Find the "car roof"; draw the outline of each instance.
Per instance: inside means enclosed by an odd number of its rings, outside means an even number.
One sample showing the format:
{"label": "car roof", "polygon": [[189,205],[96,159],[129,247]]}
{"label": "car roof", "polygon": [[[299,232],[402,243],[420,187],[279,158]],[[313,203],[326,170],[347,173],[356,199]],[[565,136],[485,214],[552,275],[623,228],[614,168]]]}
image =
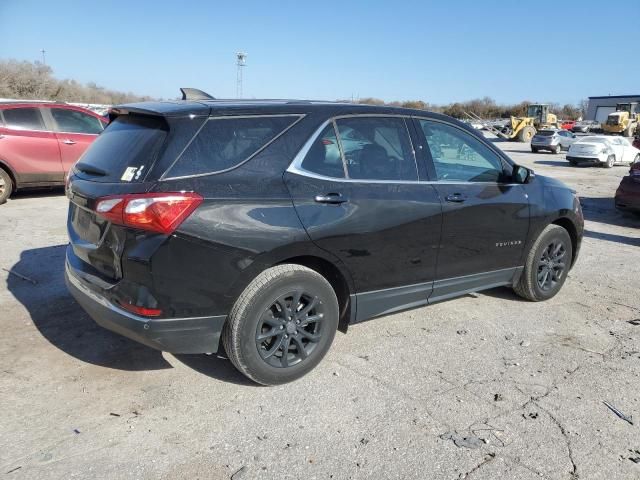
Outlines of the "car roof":
{"label": "car roof", "polygon": [[114,106],[111,110],[114,115],[132,112],[165,116],[208,115],[273,114],[308,114],[315,113],[333,116],[356,114],[370,114],[426,116],[451,120],[451,118],[444,115],[424,110],[417,110],[398,107],[311,100],[276,99],[239,100],[235,99],[218,99],[214,100],[178,100],[134,103]]}

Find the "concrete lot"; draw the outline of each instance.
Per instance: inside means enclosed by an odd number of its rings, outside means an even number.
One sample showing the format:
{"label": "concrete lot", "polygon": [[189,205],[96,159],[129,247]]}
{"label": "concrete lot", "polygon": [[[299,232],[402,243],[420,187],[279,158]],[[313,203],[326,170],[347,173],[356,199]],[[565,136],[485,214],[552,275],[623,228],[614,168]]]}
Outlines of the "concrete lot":
{"label": "concrete lot", "polygon": [[[611,199],[628,166],[610,169],[570,167],[562,155],[530,154],[528,144],[499,143],[516,161],[571,184],[582,196],[587,230],[580,258],[561,293],[549,302],[535,304],[522,301],[507,289],[497,289],[357,325],[346,335],[338,334],[329,355],[314,372],[296,383],[269,389],[248,384],[224,358],[162,354],[97,327],[67,294],[63,281],[66,200],[60,191],[19,196],[0,208],[0,268],[12,269],[37,281],[36,285],[0,270],[0,410],[0,477],[5,478],[165,478],[236,479],[264,478],[601,479],[640,479],[640,437],[640,327],[627,322],[640,318],[640,218],[614,212]],[[638,420],[632,425],[615,416],[603,403],[607,401]]]}

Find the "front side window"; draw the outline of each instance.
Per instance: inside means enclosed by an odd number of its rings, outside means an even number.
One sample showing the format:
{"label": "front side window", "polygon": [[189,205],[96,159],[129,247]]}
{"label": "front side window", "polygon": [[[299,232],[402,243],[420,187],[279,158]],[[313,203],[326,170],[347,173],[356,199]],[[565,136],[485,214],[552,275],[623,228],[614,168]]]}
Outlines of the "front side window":
{"label": "front side window", "polygon": [[71,133],[98,134],[102,132],[103,128],[102,122],[94,116],[79,111],[59,108],[51,108],[52,115],[58,126],[58,131],[62,132]]}
{"label": "front side window", "polygon": [[460,129],[443,123],[426,120],[419,120],[422,129],[426,138],[436,172],[437,180],[447,180],[473,182],[497,182],[502,179],[504,172],[502,162],[498,155],[476,138]]}
{"label": "front side window", "polygon": [[32,130],[41,131],[46,130],[41,114],[38,108],[28,107],[30,108],[15,108],[2,110],[6,126],[10,128],[21,130]]}
{"label": "front side window", "polygon": [[417,180],[417,170],[410,139],[404,119],[393,117],[354,117],[340,119],[336,121],[340,141],[349,178],[353,179],[374,180]]}
{"label": "front side window", "polygon": [[205,125],[166,175],[170,177],[175,177],[214,173],[223,171],[239,165],[253,156],[299,119],[297,115],[282,116],[230,117],[209,119]]}

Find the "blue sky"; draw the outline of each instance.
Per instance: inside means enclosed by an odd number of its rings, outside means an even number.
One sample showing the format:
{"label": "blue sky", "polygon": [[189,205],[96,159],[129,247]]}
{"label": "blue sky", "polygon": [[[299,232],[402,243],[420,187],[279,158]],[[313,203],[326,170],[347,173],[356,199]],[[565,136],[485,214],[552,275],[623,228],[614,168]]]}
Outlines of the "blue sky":
{"label": "blue sky", "polygon": [[576,103],[589,95],[640,94],[639,28],[640,0],[560,2],[480,1],[303,1],[134,1],[0,0],[0,59],[39,60],[41,48],[46,48],[46,59],[57,77],[95,82],[108,88],[173,99],[181,86],[199,87],[218,97],[235,97],[236,78],[235,51],[249,52],[244,83],[244,97],[337,99],[372,96],[388,100],[419,99],[438,104],[489,96],[502,103],[525,100]]}

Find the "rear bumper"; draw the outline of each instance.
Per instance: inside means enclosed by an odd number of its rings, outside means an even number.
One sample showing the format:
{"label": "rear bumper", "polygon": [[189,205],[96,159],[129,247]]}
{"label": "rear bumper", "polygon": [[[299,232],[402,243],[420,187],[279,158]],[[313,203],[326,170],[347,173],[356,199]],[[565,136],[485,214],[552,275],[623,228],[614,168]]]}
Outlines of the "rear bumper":
{"label": "rear bumper", "polygon": [[100,293],[99,289],[91,285],[73,270],[75,270],[66,260],[65,273],[65,278],[68,289],[81,306],[100,326],[148,346],[156,349],[173,353],[217,353],[221,333],[226,317],[222,316],[158,319],[137,316],[122,309],[111,303]]}

